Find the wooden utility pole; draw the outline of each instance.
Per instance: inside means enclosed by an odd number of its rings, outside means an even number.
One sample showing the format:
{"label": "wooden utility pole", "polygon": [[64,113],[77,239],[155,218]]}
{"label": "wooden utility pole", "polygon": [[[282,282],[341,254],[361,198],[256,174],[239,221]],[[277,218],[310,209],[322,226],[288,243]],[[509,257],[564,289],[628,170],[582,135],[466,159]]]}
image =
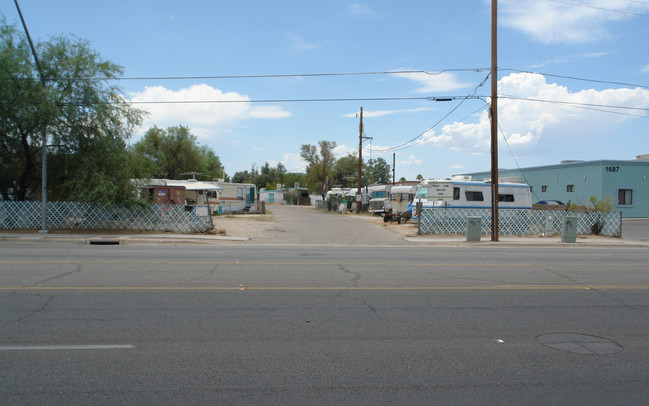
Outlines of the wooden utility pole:
{"label": "wooden utility pole", "polygon": [[499,181],[498,176],[498,142],[497,137],[498,133],[497,84],[498,75],[497,60],[497,0],[492,0],[491,40],[491,105],[490,109],[491,115],[491,197],[492,201],[491,220],[491,241],[498,241],[499,237],[499,221],[498,198],[499,190],[498,185]]}
{"label": "wooden utility pole", "polygon": [[393,158],[392,173],[393,177],[392,175],[393,181],[392,183],[394,186],[395,182],[395,167],[396,153],[393,153]]}
{"label": "wooden utility pole", "polygon": [[356,203],[356,210],[357,214],[360,214],[362,202],[361,192],[362,172],[362,153],[363,131],[363,107],[360,107],[360,113],[359,136],[359,148],[358,171],[358,181]]}
{"label": "wooden utility pole", "polygon": [[[47,226],[47,131],[47,127],[44,117],[41,129],[42,135],[41,149],[42,163],[42,178],[41,193],[42,197],[41,208],[41,229],[38,233],[49,233]],[[44,95],[46,95],[46,89],[47,87],[44,75],[33,43],[17,0],[14,0],[15,5],[20,18],[33,55],[40,79]]]}

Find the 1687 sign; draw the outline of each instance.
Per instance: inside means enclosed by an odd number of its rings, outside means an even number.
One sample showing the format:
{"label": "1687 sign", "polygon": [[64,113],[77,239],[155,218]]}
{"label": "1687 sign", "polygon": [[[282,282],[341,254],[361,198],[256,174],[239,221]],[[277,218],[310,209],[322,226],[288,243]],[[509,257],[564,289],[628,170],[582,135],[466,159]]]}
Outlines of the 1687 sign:
{"label": "1687 sign", "polygon": [[620,171],[620,167],[618,166],[607,166],[606,168],[605,166],[605,171],[611,173],[615,173]]}

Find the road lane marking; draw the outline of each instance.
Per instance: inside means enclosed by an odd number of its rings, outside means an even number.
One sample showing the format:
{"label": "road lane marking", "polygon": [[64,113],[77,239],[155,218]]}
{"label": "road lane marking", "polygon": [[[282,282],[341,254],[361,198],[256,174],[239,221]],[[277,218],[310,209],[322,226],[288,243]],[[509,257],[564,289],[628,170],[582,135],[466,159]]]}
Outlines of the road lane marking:
{"label": "road lane marking", "polygon": [[30,345],[26,346],[0,346],[0,351],[23,351],[46,350],[99,350],[122,349],[133,349],[136,347],[133,345]]}
{"label": "road lane marking", "polygon": [[596,268],[607,267],[646,267],[646,263],[629,264],[593,263],[580,263],[566,264],[565,262],[557,263],[493,263],[489,262],[481,263],[409,263],[400,262],[398,263],[380,262],[342,262],[338,261],[332,262],[258,262],[238,261],[235,260],[231,261],[95,261],[91,262],[81,261],[0,261],[0,265],[5,265],[61,264],[104,265],[222,265],[246,265],[269,266],[275,265],[282,266],[336,266],[341,265],[348,266],[377,266],[404,267],[426,267],[436,269],[446,267],[452,268],[461,267],[520,267],[524,268],[545,267],[551,266]]}
{"label": "road lane marking", "polygon": [[319,290],[326,291],[332,290],[337,291],[341,290],[356,291],[433,291],[456,290],[462,291],[481,290],[573,290],[649,290],[649,285],[486,285],[484,286],[369,286],[365,287],[353,286],[326,286],[322,287],[316,286],[94,286],[30,286],[26,287],[12,286],[0,286],[0,291],[130,291],[252,291],[315,291]]}

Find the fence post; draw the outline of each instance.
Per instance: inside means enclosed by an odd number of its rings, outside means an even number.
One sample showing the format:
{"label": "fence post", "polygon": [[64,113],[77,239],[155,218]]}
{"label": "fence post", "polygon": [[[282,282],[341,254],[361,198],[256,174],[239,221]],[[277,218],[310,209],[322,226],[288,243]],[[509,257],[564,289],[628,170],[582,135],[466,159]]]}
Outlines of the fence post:
{"label": "fence post", "polygon": [[416,203],[416,207],[415,207],[417,215],[418,221],[418,235],[421,235],[421,231],[422,215],[422,201],[421,203],[420,201]]}

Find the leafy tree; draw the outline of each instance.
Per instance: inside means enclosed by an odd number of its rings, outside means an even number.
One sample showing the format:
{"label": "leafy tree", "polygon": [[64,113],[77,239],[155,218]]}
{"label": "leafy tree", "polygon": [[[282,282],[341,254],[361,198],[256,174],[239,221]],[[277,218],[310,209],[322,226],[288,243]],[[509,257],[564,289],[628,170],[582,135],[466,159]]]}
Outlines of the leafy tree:
{"label": "leafy tree", "polygon": [[[358,156],[348,154],[348,155],[337,160],[333,168],[333,184],[340,185],[351,188],[357,186],[358,182]],[[366,172],[363,168],[362,173]]]}
{"label": "leafy tree", "polygon": [[379,157],[375,159],[370,159],[368,162],[368,179],[371,184],[387,184],[391,182],[391,177],[390,170],[391,168],[384,159]]}
{"label": "leafy tree", "polygon": [[420,181],[424,179],[423,175],[419,174],[416,176],[416,179]]}
{"label": "leafy tree", "polygon": [[327,179],[335,162],[335,157],[333,151],[337,145],[335,141],[323,141],[318,142],[320,148],[317,154],[318,148],[315,146],[307,144],[302,145],[300,155],[307,163],[306,178],[310,192],[320,193],[324,191],[324,187],[325,179]]}
{"label": "leafy tree", "polygon": [[134,144],[132,149],[138,160],[143,161],[148,169],[147,178],[179,179],[193,172],[197,178],[208,179],[217,178],[223,176],[221,161],[208,146],[198,146],[196,137],[190,133],[189,128],[184,126],[175,126],[169,127],[165,130],[155,126],[145,133],[143,139]]}
{"label": "leafy tree", "polygon": [[45,90],[37,79],[39,75],[25,37],[14,26],[8,25],[3,17],[0,21],[0,193],[4,199],[23,200],[28,197],[39,198],[41,178],[41,134],[44,127],[48,136],[48,189],[50,199],[75,200],[108,203],[128,203],[134,200],[134,188],[129,180],[128,165],[123,165],[130,160],[126,147],[126,141],[140,124],[145,113],[130,106],[121,95],[121,89],[111,83],[122,74],[124,68],[102,58],[90,48],[88,42],[76,38],[56,37],[36,45],[46,85]]}
{"label": "leafy tree", "polygon": [[266,188],[268,191],[276,188],[277,184],[284,184],[288,187],[293,187],[294,183],[304,183],[304,174],[299,174],[287,173],[285,166],[279,162],[275,167],[270,166],[270,163],[267,162],[258,170],[254,164],[250,171],[240,171],[235,173],[232,178],[232,181],[236,183],[254,183],[259,188]]}

